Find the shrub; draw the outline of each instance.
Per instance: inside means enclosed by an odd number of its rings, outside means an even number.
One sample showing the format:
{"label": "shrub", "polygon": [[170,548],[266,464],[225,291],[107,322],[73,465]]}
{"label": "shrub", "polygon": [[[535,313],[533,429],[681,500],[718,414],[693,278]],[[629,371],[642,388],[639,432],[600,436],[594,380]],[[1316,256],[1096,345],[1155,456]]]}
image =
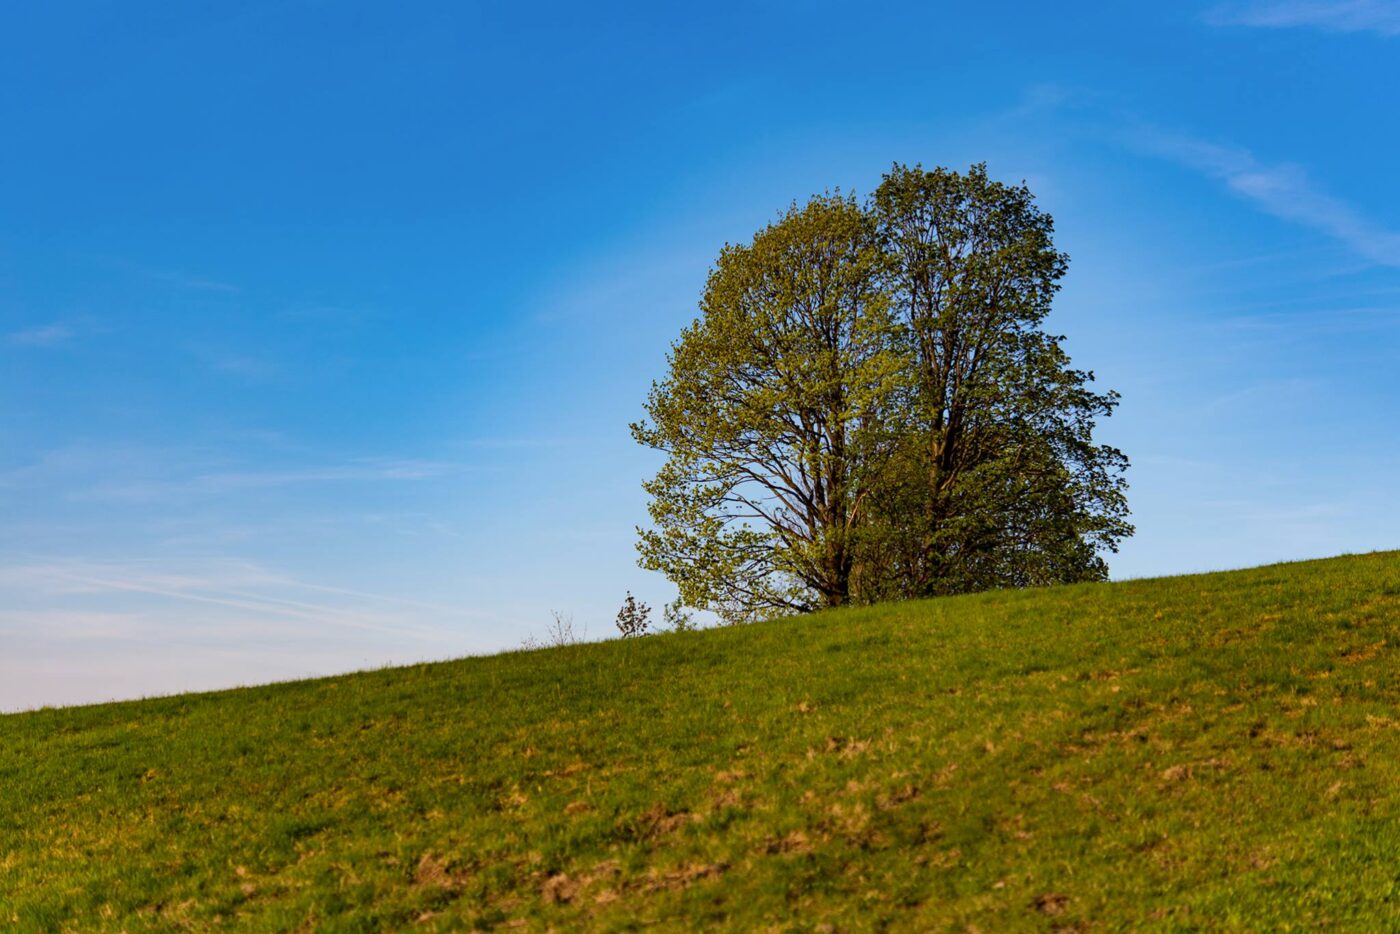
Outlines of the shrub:
{"label": "shrub", "polygon": [[645,635],[648,631],[650,608],[644,603],[637,601],[629,591],[620,610],[617,615],[616,622],[617,627],[623,638]]}

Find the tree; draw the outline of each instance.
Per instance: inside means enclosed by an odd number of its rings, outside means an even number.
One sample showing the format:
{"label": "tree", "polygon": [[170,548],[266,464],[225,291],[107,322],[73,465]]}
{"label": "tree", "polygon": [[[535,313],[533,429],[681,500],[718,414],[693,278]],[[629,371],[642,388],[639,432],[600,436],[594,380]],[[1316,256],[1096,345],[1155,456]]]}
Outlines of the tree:
{"label": "tree", "polygon": [[649,626],[650,607],[646,604],[636,600],[629,590],[616,618],[616,625],[623,639],[647,634]]}
{"label": "tree", "polygon": [[542,640],[530,635],[522,641],[522,648],[528,650],[575,645],[584,641],[586,637],[586,624],[583,634],[576,633],[573,614],[550,610],[551,621]]}
{"label": "tree", "polygon": [[802,207],[794,206],[745,245],[725,245],[701,298],[701,315],[671,348],[669,377],[653,387],[645,406],[649,419],[632,427],[639,442],[666,453],[669,460],[647,485],[654,528],[640,531],[641,566],[663,572],[677,584],[686,605],[713,610],[730,622],[847,603],[858,549],[855,541],[862,511],[894,446],[885,429],[885,411],[902,378],[899,358],[893,351],[889,299],[880,285],[884,263],[870,216],[851,197],[818,196]]}
{"label": "tree", "polygon": [[678,596],[676,599],[664,605],[663,610],[663,618],[668,628],[673,632],[686,632],[695,630],[697,626],[693,612],[687,609],[682,598]]}
{"label": "tree", "polygon": [[791,208],[745,245],[725,245],[707,283],[697,318],[672,347],[667,377],[654,385],[633,436],[668,459],[646,487],[653,527],[638,532],[642,567],[662,571],[678,585],[683,602],[731,621],[892,598],[1100,578],[1107,573],[1101,554],[1128,533],[1122,454],[1091,439],[1096,418],[1110,414],[1118,396],[1091,391],[1092,373],[1071,369],[1060,339],[1040,329],[1068,262],[1052,245],[1053,224],[1025,189],[992,182],[981,165],[964,174],[895,166],[868,203],[828,194]]}
{"label": "tree", "polygon": [[1026,185],[1009,186],[990,180],[982,164],[966,173],[895,166],[878,188],[871,205],[891,272],[888,285],[900,324],[907,332],[917,396],[908,411],[904,483],[885,487],[882,544],[897,564],[882,576],[901,595],[910,596],[1106,578],[1107,567],[1100,554],[1131,533],[1122,476],[1128,462],[1119,450],[1092,442],[1096,418],[1110,416],[1119,396],[1090,390],[1093,373],[1072,369],[1061,338],[1041,330],[1069,261],[1052,246],[1053,220],[1036,206]]}

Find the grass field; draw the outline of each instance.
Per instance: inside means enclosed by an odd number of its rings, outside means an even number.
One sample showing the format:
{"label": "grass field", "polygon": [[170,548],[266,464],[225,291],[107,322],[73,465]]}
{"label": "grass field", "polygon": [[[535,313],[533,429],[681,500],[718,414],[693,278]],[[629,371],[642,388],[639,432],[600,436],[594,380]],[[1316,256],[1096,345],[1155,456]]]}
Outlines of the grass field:
{"label": "grass field", "polygon": [[0,717],[0,925],[24,930],[327,929],[588,929],[1013,930],[1384,928],[1400,916],[1400,551],[1199,576],[990,594],[837,612],[759,625],[496,656],[251,689]]}

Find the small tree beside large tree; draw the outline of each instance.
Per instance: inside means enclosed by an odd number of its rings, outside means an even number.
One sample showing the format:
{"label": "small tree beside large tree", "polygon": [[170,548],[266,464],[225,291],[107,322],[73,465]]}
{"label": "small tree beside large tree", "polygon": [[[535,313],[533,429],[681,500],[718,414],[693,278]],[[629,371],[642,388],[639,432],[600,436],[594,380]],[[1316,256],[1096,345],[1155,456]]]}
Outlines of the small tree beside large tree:
{"label": "small tree beside large tree", "polygon": [[1103,555],[1129,534],[1122,453],[1092,440],[1095,419],[1110,415],[1118,396],[1091,390],[1092,373],[1073,369],[1060,339],[1041,329],[1068,260],[1052,246],[1053,225],[1025,187],[992,182],[980,164],[966,173],[894,166],[869,202],[828,194],[791,208],[745,245],[725,245],[706,285],[698,317],[672,346],[667,377],[654,385],[646,403],[647,419],[632,427],[638,441],[668,456],[657,476],[646,483],[653,527],[638,531],[642,567],[662,571],[678,586],[683,602],[735,622],[850,603],[1105,578]]}

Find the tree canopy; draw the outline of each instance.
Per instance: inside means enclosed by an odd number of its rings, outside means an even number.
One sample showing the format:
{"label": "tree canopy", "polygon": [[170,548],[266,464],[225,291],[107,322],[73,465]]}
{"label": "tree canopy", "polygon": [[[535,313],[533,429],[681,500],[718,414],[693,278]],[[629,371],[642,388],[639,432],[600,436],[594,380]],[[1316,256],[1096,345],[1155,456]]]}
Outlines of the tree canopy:
{"label": "tree canopy", "polygon": [[724,246],[709,276],[696,319],[672,346],[667,376],[653,386],[633,436],[667,456],[661,470],[646,484],[652,527],[639,530],[641,566],[663,572],[678,586],[683,602],[734,622],[851,603],[1105,578],[1104,554],[1133,532],[1127,518],[1123,453],[1092,439],[1096,419],[1110,415],[1118,396],[1092,390],[1093,373],[1072,368],[1062,341],[1042,328],[1069,261],[1053,247],[1053,223],[1026,188],[992,181],[981,164],[965,173],[895,165],[869,200],[827,193],[790,208],[745,244]]}

